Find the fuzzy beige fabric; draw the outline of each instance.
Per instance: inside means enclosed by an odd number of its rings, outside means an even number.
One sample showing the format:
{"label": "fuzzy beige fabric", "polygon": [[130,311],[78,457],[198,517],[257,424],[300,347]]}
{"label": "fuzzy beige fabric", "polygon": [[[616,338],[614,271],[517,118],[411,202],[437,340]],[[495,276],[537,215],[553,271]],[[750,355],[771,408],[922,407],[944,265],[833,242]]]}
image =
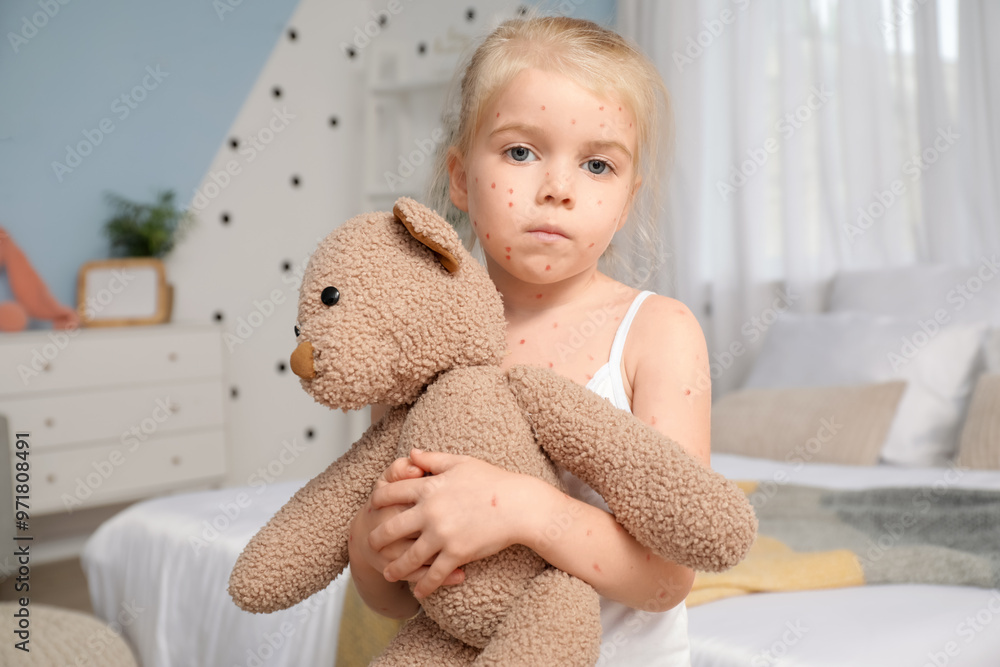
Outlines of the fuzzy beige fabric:
{"label": "fuzzy beige fabric", "polygon": [[981,375],[974,390],[963,428],[957,460],[957,464],[962,467],[986,469],[1000,469],[1000,373]]}
{"label": "fuzzy beige fabric", "polygon": [[905,388],[906,382],[895,381],[886,383],[831,387],[755,388],[732,392],[718,399],[712,407],[712,451],[785,461],[803,461],[859,465],[876,465]]}
{"label": "fuzzy beige fabric", "polygon": [[19,619],[13,616],[21,610],[16,602],[2,602],[0,606],[0,616],[3,620],[3,640],[0,644],[0,666],[49,667],[68,665],[99,665],[103,667],[137,667],[137,663],[128,644],[113,628],[93,616],[80,612],[37,603],[29,603],[28,652],[17,649],[14,644],[23,640],[12,631],[18,628]]}
{"label": "fuzzy beige fabric", "polygon": [[[286,608],[325,588],[347,565],[349,523],[365,502],[378,476],[396,457],[408,455],[411,448],[470,455],[515,472],[532,475],[558,486],[557,463],[587,482],[601,494],[624,527],[656,553],[692,568],[716,571],[735,565],[747,553],[757,531],[754,513],[739,487],[694,460],[676,443],[581,386],[544,369],[520,365],[505,372],[499,366],[507,344],[501,297],[486,272],[466,251],[451,226],[430,210],[404,197],[391,213],[371,213],[349,220],[323,241],[309,262],[300,292],[296,370],[307,393],[330,408],[354,409],[378,402],[392,407],[348,452],[299,491],[252,540],[238,559],[230,580],[230,593],[240,607],[257,613]],[[529,548],[515,545],[488,558],[466,564],[463,584],[440,588],[422,601],[422,612],[406,623],[375,665],[595,665],[600,653],[599,597],[586,583],[552,568]]]}

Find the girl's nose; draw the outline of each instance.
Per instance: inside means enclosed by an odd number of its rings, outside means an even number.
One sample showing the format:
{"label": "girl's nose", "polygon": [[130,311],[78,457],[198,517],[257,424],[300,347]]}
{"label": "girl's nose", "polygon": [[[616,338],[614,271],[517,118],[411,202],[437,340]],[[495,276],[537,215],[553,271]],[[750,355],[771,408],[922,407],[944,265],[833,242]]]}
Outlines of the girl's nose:
{"label": "girl's nose", "polygon": [[575,204],[575,198],[569,174],[560,169],[551,169],[545,173],[538,195],[538,204],[557,204],[572,209]]}

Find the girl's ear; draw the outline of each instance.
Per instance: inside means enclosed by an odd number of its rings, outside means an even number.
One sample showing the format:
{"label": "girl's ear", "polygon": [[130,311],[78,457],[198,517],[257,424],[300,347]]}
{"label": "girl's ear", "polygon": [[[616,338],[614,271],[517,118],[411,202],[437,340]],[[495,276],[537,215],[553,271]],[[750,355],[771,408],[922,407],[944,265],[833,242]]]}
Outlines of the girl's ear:
{"label": "girl's ear", "polygon": [[451,147],[448,152],[447,161],[447,165],[449,176],[449,193],[452,203],[460,210],[468,212],[468,195],[466,171],[463,158],[455,147]]}

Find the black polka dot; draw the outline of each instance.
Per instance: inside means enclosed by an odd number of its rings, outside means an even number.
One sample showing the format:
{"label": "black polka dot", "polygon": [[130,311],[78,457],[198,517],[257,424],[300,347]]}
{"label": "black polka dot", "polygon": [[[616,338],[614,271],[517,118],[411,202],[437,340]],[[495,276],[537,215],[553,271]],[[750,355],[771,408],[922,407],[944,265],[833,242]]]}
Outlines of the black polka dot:
{"label": "black polka dot", "polygon": [[331,127],[337,127],[339,122],[339,120],[337,116],[331,116],[329,120],[329,123]]}
{"label": "black polka dot", "polygon": [[280,87],[276,86],[272,89],[272,95],[276,98],[280,98],[282,95],[282,91]]}
{"label": "black polka dot", "polygon": [[520,5],[517,10],[518,15],[523,16],[527,14],[528,10],[526,6],[522,5]]}
{"label": "black polka dot", "polygon": [[346,51],[347,56],[352,59],[357,55],[357,53],[354,47],[348,47]]}
{"label": "black polka dot", "polygon": [[295,187],[299,187],[301,183],[301,179],[298,175],[294,175],[291,179],[291,184]]}
{"label": "black polka dot", "polygon": [[229,139],[229,143],[230,147],[235,150],[239,147],[239,141],[237,138],[233,137]]}
{"label": "black polka dot", "polygon": [[469,21],[473,21],[475,18],[475,11],[473,8],[469,8],[466,12],[466,20]]}
{"label": "black polka dot", "polygon": [[286,370],[286,365],[284,361],[279,361],[277,365],[277,369],[279,373],[284,373]]}
{"label": "black polka dot", "polygon": [[235,399],[239,397],[238,396],[239,392],[237,387],[234,386],[230,388],[230,394],[231,398]]}
{"label": "black polka dot", "polygon": [[307,428],[305,431],[305,435],[306,439],[311,440],[315,437],[315,432],[313,428]]}
{"label": "black polka dot", "polygon": [[417,47],[417,50],[419,54],[423,55],[427,52],[427,47],[426,43],[422,42],[420,42]]}
{"label": "black polka dot", "polygon": [[379,25],[384,27],[388,22],[388,15],[384,13],[379,15],[378,21]]}
{"label": "black polka dot", "polygon": [[287,260],[285,260],[282,265],[282,271],[286,272],[290,270],[291,268],[291,262]]}
{"label": "black polka dot", "polygon": [[217,322],[222,322],[224,318],[223,312],[221,311],[216,311],[213,315],[213,319]]}
{"label": "black polka dot", "polygon": [[296,40],[298,35],[297,34],[296,30],[293,28],[289,28],[287,32],[287,37],[288,35],[289,40],[294,41]]}
{"label": "black polka dot", "polygon": [[222,223],[225,224],[229,224],[229,223],[231,219],[230,214],[227,212],[223,212],[220,217]]}

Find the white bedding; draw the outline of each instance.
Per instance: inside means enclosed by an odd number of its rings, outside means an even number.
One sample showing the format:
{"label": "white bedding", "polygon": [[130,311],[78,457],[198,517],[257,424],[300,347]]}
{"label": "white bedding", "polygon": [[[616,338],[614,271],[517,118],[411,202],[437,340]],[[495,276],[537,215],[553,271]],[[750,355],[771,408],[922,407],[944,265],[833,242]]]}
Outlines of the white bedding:
{"label": "white bedding", "polygon": [[[290,610],[270,615],[251,615],[236,608],[226,592],[227,578],[240,551],[252,536],[305,481],[180,495],[139,503],[106,522],[89,540],[82,559],[96,613],[110,622],[125,613],[124,635],[136,649],[144,667],[305,667],[334,665],[344,575],[323,592]],[[694,667],[754,667],[767,665],[879,667],[1000,666],[1000,592],[975,588],[906,585],[865,587],[811,592],[757,594],[713,602],[688,610]],[[762,480],[761,492],[767,492],[768,482],[818,485],[839,488],[939,484],[1000,490],[1000,473],[949,469],[912,469],[882,466],[868,468],[825,464],[795,465],[721,454],[713,456],[713,467],[730,478]]]}
{"label": "white bedding", "polygon": [[237,608],[226,591],[229,574],[240,552],[253,536],[306,480],[295,482],[185,494],[156,499],[134,505],[103,524],[89,540],[81,557],[96,614],[111,622],[130,604],[136,610],[125,614],[125,619],[136,618],[124,625],[123,634],[135,648],[143,667],[283,667],[334,666],[338,626],[343,597],[344,574],[322,592],[291,609],[273,614],[252,615]]}
{"label": "white bedding", "polygon": [[[1000,592],[970,587],[911,585],[862,587],[789,593],[763,593],[717,601],[688,609],[694,667],[752,667],[775,665],[809,667],[914,667],[935,666],[997,667],[1000,663]],[[894,486],[941,485],[971,488],[1000,489],[1000,473],[940,468],[861,467],[825,464],[792,464],[720,454],[712,456],[713,468],[733,479],[755,479],[765,483],[759,491],[767,493],[767,482],[811,485],[847,489]]]}

